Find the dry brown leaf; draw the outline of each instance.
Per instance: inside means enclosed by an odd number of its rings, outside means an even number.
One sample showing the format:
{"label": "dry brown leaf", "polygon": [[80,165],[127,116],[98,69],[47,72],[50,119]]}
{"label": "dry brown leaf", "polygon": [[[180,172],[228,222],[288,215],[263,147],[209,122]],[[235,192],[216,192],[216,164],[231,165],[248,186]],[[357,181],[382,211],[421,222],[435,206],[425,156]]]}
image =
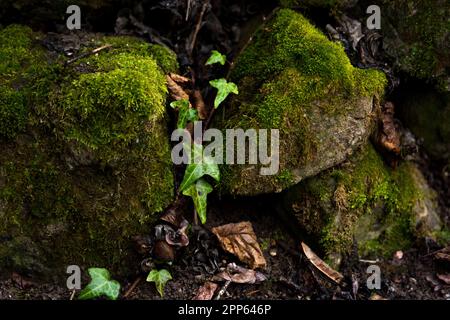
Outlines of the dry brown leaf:
{"label": "dry brown leaf", "polygon": [[330,279],[337,283],[337,284],[341,284],[344,278],[342,274],[338,272],[333,269],[315,254],[306,244],[302,242],[301,245],[304,253],[311,263],[320,271]]}
{"label": "dry brown leaf", "polygon": [[221,281],[230,281],[234,283],[247,284],[253,284],[262,282],[266,280],[266,276],[259,272],[254,270],[249,269],[239,266],[234,263],[229,263],[226,270],[214,276],[212,280]]}
{"label": "dry brown leaf", "polygon": [[441,281],[445,282],[445,283],[450,285],[450,274],[443,275],[437,274],[437,276]]}
{"label": "dry brown leaf", "polygon": [[259,268],[266,268],[266,261],[261,250],[252,226],[250,222],[246,221],[247,222],[233,223],[213,228],[212,231],[217,237],[223,249],[235,255],[243,262],[249,265],[252,269]]}
{"label": "dry brown leaf", "polygon": [[394,105],[390,102],[386,102],[382,109],[380,120],[380,126],[376,141],[379,146],[387,151],[392,153],[396,155],[400,155],[400,136],[398,128],[394,118]]}
{"label": "dry brown leaf", "polygon": [[197,292],[195,298],[194,296],[193,300],[210,300],[213,298],[214,294],[218,287],[219,286],[215,283],[208,281],[204,284],[204,285],[199,288]]}
{"label": "dry brown leaf", "polygon": [[387,300],[387,299],[377,294],[374,294],[370,296],[369,300],[378,301],[383,300]]}
{"label": "dry brown leaf", "polygon": [[448,254],[441,252],[439,252],[435,254],[435,257],[438,259],[450,261],[450,254]]}
{"label": "dry brown leaf", "polygon": [[201,93],[200,90],[194,90],[193,93],[194,103],[200,119],[203,120],[207,118],[208,116],[208,112],[207,112],[205,103]]}
{"label": "dry brown leaf", "polygon": [[190,84],[191,80],[191,79],[188,78],[174,73],[169,73],[169,77],[178,84],[181,85],[183,85]]}
{"label": "dry brown leaf", "polygon": [[189,96],[182,87],[178,84],[168,75],[166,75],[166,81],[168,89],[172,99],[177,101],[185,99],[189,101]]}

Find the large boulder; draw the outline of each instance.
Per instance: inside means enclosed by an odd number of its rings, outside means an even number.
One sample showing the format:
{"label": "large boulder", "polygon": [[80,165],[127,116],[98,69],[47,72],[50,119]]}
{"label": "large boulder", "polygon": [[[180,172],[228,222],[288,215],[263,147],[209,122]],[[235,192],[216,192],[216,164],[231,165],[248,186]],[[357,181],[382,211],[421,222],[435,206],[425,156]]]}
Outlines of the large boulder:
{"label": "large boulder", "polygon": [[231,79],[238,84],[240,93],[224,111],[224,117],[218,117],[215,126],[219,128],[266,129],[279,129],[280,137],[280,167],[277,175],[265,176],[260,174],[260,165],[228,165],[223,167],[223,191],[236,195],[253,195],[280,191],[343,161],[357,148],[366,142],[372,130],[374,115],[378,107],[378,100],[383,94],[386,81],[383,73],[375,70],[364,70],[353,67],[340,44],[332,42],[300,14],[288,9],[280,9],[273,18],[260,28],[247,48],[240,54],[231,73]]}
{"label": "large boulder", "polygon": [[337,263],[342,255],[350,253],[356,242],[359,253],[362,257],[374,258],[388,256],[399,250],[407,249],[417,237],[432,237],[439,240],[442,224],[438,214],[437,193],[429,187],[421,172],[413,162],[403,162],[395,170],[386,165],[370,143],[341,165],[306,180],[286,192],[283,196],[282,213],[296,217],[301,230],[317,242],[331,261]]}
{"label": "large boulder", "polygon": [[173,176],[166,122],[165,104],[167,91],[163,69],[158,64],[155,55],[161,60],[166,52],[165,68],[169,67],[168,61],[173,61],[173,53],[152,47],[137,39],[122,37],[104,37],[96,35],[85,35],[88,40],[75,55],[81,55],[108,43],[113,47],[66,64],[67,58],[41,47],[42,35],[34,33],[27,27],[12,25],[0,31],[0,173],[0,269],[49,276],[64,276],[65,268],[70,265],[107,267],[116,272],[124,273],[136,264],[129,249],[132,235],[148,232],[149,225],[155,218],[154,213],[162,211],[173,198]]}

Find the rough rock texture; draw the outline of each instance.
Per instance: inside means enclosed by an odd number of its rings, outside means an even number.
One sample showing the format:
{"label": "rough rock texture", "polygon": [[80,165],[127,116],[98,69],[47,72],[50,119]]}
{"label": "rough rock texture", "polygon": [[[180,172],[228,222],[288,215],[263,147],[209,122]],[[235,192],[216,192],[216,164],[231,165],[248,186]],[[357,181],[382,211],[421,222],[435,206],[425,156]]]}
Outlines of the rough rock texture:
{"label": "rough rock texture", "polygon": [[381,2],[382,14],[382,32],[384,36],[384,49],[394,60],[396,66],[401,70],[415,77],[425,79],[434,78],[438,80],[440,88],[450,92],[450,19],[450,2],[446,0],[401,0],[395,1],[385,0]]}
{"label": "rough rock texture", "polygon": [[421,88],[411,88],[399,97],[399,114],[404,124],[420,139],[425,150],[434,159],[439,160],[450,161],[450,93],[441,93],[431,88],[423,87]]}
{"label": "rough rock texture", "polygon": [[407,248],[417,236],[436,237],[441,228],[441,222],[437,212],[437,195],[427,184],[422,174],[414,163],[407,162],[401,163],[397,169],[388,168],[370,143],[341,165],[302,182],[285,193],[283,208],[284,212],[296,216],[303,231],[319,243],[329,258],[335,258],[350,252],[354,240],[357,242],[360,256],[367,257],[388,256],[396,251]]}
{"label": "rough rock texture", "polygon": [[340,44],[331,42],[301,15],[289,9],[280,9],[267,24],[261,27],[250,44],[239,57],[231,74],[231,79],[238,84],[240,93],[224,111],[224,115],[214,125],[219,128],[266,129],[280,129],[280,170],[276,176],[261,176],[259,165],[236,165],[223,167],[223,190],[234,195],[253,195],[280,191],[343,161],[357,148],[366,142],[372,127],[373,114],[378,104],[378,98],[383,94],[385,82],[384,74],[375,70],[362,70],[353,67]]}
{"label": "rough rock texture", "polygon": [[133,235],[145,233],[156,212],[163,210],[171,201],[173,194],[173,178],[166,124],[165,101],[167,92],[163,68],[173,68],[169,62],[174,60],[168,52],[162,66],[153,58],[154,50],[143,41],[131,38],[88,35],[89,41],[81,46],[77,55],[109,43],[113,47],[66,65],[67,58],[45,49],[40,45],[43,37],[22,26],[12,25],[0,31],[0,172],[0,269],[58,277],[65,277],[65,268],[70,265],[107,267],[115,272],[125,272],[131,266],[130,239]]}

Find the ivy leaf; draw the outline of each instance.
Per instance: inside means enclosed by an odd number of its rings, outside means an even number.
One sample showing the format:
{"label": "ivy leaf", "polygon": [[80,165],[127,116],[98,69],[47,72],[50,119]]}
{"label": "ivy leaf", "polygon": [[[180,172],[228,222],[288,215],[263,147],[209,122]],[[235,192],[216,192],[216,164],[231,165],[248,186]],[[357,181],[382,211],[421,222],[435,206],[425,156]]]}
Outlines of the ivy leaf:
{"label": "ivy leaf", "polygon": [[213,189],[211,185],[207,181],[203,179],[199,179],[193,184],[185,190],[183,191],[183,195],[192,197],[194,204],[196,210],[203,225],[206,223],[207,203],[207,196]]}
{"label": "ivy leaf", "polygon": [[170,272],[165,269],[158,270],[154,269],[148,274],[148,276],[146,280],[148,282],[155,282],[156,288],[159,293],[162,298],[164,294],[164,288],[167,282],[172,279]]}
{"label": "ivy leaf", "polygon": [[197,110],[189,107],[190,105],[189,101],[187,99],[184,99],[180,100],[174,101],[169,105],[173,108],[178,108],[178,115],[177,128],[179,129],[185,129],[188,122],[193,122],[199,120],[199,118]]}
{"label": "ivy leaf", "polygon": [[203,146],[197,143],[193,143],[192,154],[193,152],[193,160],[191,156],[190,162],[187,167],[184,176],[183,180],[180,185],[180,191],[184,191],[193,184],[199,179],[206,175],[208,175],[215,179],[216,181],[220,181],[220,171],[218,166],[211,157],[203,156]]}
{"label": "ivy leaf", "polygon": [[217,95],[214,102],[214,108],[217,109],[220,104],[225,100],[230,93],[238,94],[238,88],[236,84],[232,82],[227,82],[227,80],[222,78],[220,79],[212,80],[209,82],[211,86],[217,89],[218,91]]}
{"label": "ivy leaf", "polygon": [[220,52],[216,50],[212,50],[211,53],[211,55],[207,61],[205,65],[211,65],[216,63],[220,63],[221,65],[225,65],[226,59],[226,55],[221,54]]}
{"label": "ivy leaf", "polygon": [[88,272],[91,278],[91,282],[82,290],[79,296],[79,300],[93,299],[104,295],[105,296],[112,300],[116,300],[118,298],[120,291],[120,283],[115,280],[110,280],[110,274],[108,270],[103,268],[89,268]]}
{"label": "ivy leaf", "polygon": [[186,99],[182,99],[180,100],[174,101],[170,103],[170,106],[175,109],[178,108],[178,109],[182,109],[189,108],[189,101]]}

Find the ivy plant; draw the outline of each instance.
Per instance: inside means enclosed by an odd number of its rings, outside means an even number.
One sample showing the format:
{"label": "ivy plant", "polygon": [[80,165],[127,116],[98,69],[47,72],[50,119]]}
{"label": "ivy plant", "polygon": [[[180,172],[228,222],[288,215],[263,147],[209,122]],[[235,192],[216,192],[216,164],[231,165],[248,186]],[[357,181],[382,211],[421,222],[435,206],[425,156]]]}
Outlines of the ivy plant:
{"label": "ivy plant", "polygon": [[207,61],[205,65],[210,65],[218,63],[222,65],[222,66],[225,65],[226,61],[226,55],[222,54],[218,51],[216,50],[212,50],[211,53],[211,55]]}
{"label": "ivy plant", "polygon": [[193,122],[199,120],[198,114],[197,110],[189,107],[189,102],[186,98],[181,100],[173,101],[170,105],[173,109],[178,109],[178,115],[177,128],[179,129],[185,129],[188,122]]}
{"label": "ivy plant", "polygon": [[220,180],[220,171],[218,166],[211,157],[204,156],[202,144],[192,143],[192,154],[191,158],[187,167],[182,181],[180,185],[180,191],[184,191],[192,185],[199,179],[206,175],[208,175],[214,179],[219,182]]}
{"label": "ivy plant", "polygon": [[146,281],[149,282],[155,282],[156,288],[161,297],[165,296],[164,295],[164,288],[166,284],[169,280],[172,280],[172,277],[169,271],[165,269],[157,270],[158,269],[154,269],[152,270],[151,270],[147,277]]}
{"label": "ivy plant", "polygon": [[207,195],[213,191],[213,187],[204,179],[198,179],[195,183],[191,185],[183,191],[183,195],[190,196],[193,200],[195,208],[202,224],[206,223],[207,207]]}
{"label": "ivy plant", "polygon": [[110,280],[110,274],[108,270],[103,268],[89,268],[88,272],[91,278],[91,282],[82,290],[78,298],[78,299],[82,300],[98,298],[98,297],[105,296],[112,300],[116,300],[118,298],[120,291],[120,283],[115,280]]}
{"label": "ivy plant", "polygon": [[222,78],[220,79],[212,80],[209,82],[211,86],[217,89],[218,90],[214,103],[214,108],[217,109],[222,102],[227,98],[229,94],[233,93],[234,94],[238,94],[238,88],[236,84],[232,82],[228,82],[226,79]]}

